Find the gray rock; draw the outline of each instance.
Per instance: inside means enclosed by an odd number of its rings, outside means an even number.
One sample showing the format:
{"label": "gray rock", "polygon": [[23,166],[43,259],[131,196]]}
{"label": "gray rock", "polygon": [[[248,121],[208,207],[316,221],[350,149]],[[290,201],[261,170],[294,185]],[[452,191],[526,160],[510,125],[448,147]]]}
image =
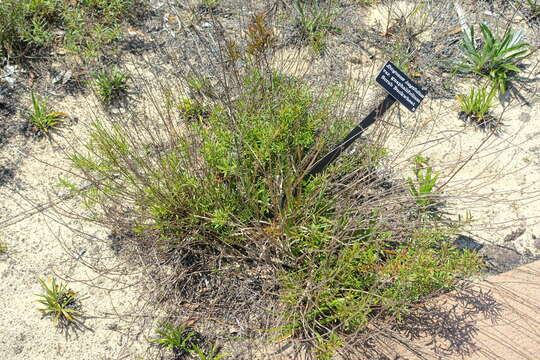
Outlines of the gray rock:
{"label": "gray rock", "polygon": [[485,258],[486,262],[488,266],[488,270],[494,272],[502,272],[507,271],[516,267],[522,264],[523,257],[516,250],[511,247],[495,245],[487,245],[482,248],[478,253]]}
{"label": "gray rock", "polygon": [[474,239],[468,236],[459,234],[454,242],[454,246],[462,250],[468,249],[469,250],[476,251],[480,251],[484,246]]}

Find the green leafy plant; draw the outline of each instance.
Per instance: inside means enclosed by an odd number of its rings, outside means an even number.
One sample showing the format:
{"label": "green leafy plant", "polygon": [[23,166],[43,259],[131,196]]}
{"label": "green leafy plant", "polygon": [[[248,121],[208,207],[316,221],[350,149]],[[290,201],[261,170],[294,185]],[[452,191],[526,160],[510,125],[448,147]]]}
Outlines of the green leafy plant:
{"label": "green leafy plant", "polygon": [[313,49],[318,52],[324,49],[325,45],[325,39],[328,33],[333,32],[340,32],[339,28],[333,25],[334,20],[337,15],[334,2],[330,1],[326,4],[321,4],[316,0],[296,0],[294,3],[294,7],[296,11],[296,26],[302,41],[308,41]]}
{"label": "green leafy plant", "polygon": [[176,355],[191,354],[195,345],[194,340],[195,340],[196,332],[187,328],[188,327],[181,326],[175,327],[168,323],[161,324],[161,329],[156,330],[157,338],[152,340],[152,342],[156,343],[163,347],[172,351]]}
{"label": "green leafy plant", "polygon": [[434,193],[439,174],[433,173],[433,169],[431,165],[429,165],[429,160],[421,155],[416,155],[413,160],[414,165],[413,170],[415,177],[414,179],[409,177],[408,180],[409,189],[419,208],[422,213],[432,213],[436,204],[435,196]]}
{"label": "green leafy plant", "polygon": [[73,291],[67,288],[67,286],[61,282],[57,284],[55,279],[53,277],[49,287],[43,279],[39,279],[41,285],[44,292],[44,294],[35,294],[43,299],[35,300],[44,306],[44,308],[37,309],[46,316],[50,316],[55,324],[58,326],[66,326],[78,322],[78,318],[81,314],[79,307],[77,294]]}
{"label": "green leafy plant", "polygon": [[106,104],[109,105],[119,100],[126,95],[128,87],[128,75],[122,72],[115,67],[109,69],[105,69],[92,73],[92,78],[95,80],[91,83],[96,89],[96,93],[101,101]]}
{"label": "green leafy plant", "polygon": [[330,360],[334,359],[334,355],[337,349],[344,343],[342,339],[336,334],[332,333],[326,336],[322,336],[316,332],[316,344],[317,348],[315,352],[316,358],[319,360]]}
{"label": "green leafy plant", "polygon": [[[279,298],[284,310],[278,327],[279,336],[295,336],[308,339],[328,358],[345,342],[345,337],[364,330],[375,313],[399,319],[414,303],[435,292],[451,289],[457,280],[477,271],[479,261],[473,252],[462,252],[451,245],[450,237],[456,229],[447,224],[442,227],[434,216],[410,217],[419,208],[432,208],[437,175],[431,170],[417,169],[410,201],[403,201],[404,191],[381,191],[382,181],[377,173],[386,153],[380,144],[360,144],[314,178],[305,179],[305,175],[322,154],[328,153],[350,130],[351,118],[342,108],[348,95],[348,87],[329,87],[322,91],[299,79],[278,73],[267,67],[264,56],[269,32],[263,22],[254,20],[251,53],[246,48],[245,69],[239,60],[231,75],[230,62],[219,61],[228,71],[215,71],[225,77],[220,83],[227,84],[225,95],[219,85],[210,89],[216,96],[205,96],[203,121],[185,121],[177,132],[178,112],[157,110],[152,123],[134,127],[132,122],[103,119],[94,123],[89,141],[70,157],[76,171],[93,186],[91,191],[81,189],[80,196],[90,203],[100,205],[89,209],[104,224],[121,222],[140,239],[165,257],[184,253],[205,256],[203,273],[226,277],[237,267],[222,265],[223,254],[234,254],[234,265],[253,266],[253,254],[272,254],[269,258],[261,257],[261,262],[269,261],[279,282]],[[185,329],[174,331],[165,329],[161,337],[163,346],[195,354]],[[162,106],[170,110],[177,96],[168,88]],[[183,79],[191,95],[202,88],[188,77]],[[192,281],[190,264],[181,266],[186,280]],[[187,117],[194,104],[186,102],[179,109]],[[164,129],[157,137],[150,128]]]}
{"label": "green leafy plant", "polygon": [[[226,240],[233,229],[231,225],[237,221],[245,223],[259,216],[264,219],[271,212],[280,211],[275,201],[282,189],[273,184],[274,178],[280,174],[294,174],[293,163],[315,144],[317,130],[329,117],[323,106],[333,98],[320,99],[320,104],[315,105],[313,95],[298,82],[276,74],[267,79],[256,71],[242,79],[245,90],[234,104],[234,116],[240,121],[232,124],[228,114],[223,107],[206,105],[205,125],[198,121],[189,122],[193,132],[199,133],[197,144],[188,144],[193,140],[181,139],[185,143],[159,159],[161,171],[148,171],[148,175],[163,179],[156,182],[152,181],[142,188],[140,205],[149,210],[157,223],[153,225],[171,235],[194,231],[209,239],[217,236]],[[88,150],[96,155],[107,148],[122,157],[139,154],[130,150],[131,145],[123,130],[117,128],[113,133],[97,123]],[[72,158],[79,169],[95,172],[107,177],[111,168],[117,161],[97,161],[92,157],[79,154]],[[205,173],[193,172],[194,168],[178,169],[184,163],[183,159],[193,155],[189,152],[192,146],[198,146],[201,159],[209,171]],[[192,102],[180,105],[184,116],[202,116],[203,114]],[[327,146],[343,129],[337,128],[326,134],[326,139],[319,139],[317,146]],[[112,194],[126,190],[124,186],[118,188],[111,183]],[[291,187],[295,184],[291,177],[283,186]],[[134,161],[141,164],[149,162],[142,158]],[[177,217],[178,213],[191,214],[184,217]],[[192,201],[193,195],[201,201]]]}
{"label": "green leafy plant", "polygon": [[[326,244],[332,243],[328,233],[322,238],[320,234],[311,244],[311,249],[306,249],[301,253],[313,263],[293,272],[289,272],[282,282],[284,287],[282,298],[289,306],[287,314],[289,321],[287,325],[277,330],[283,335],[316,334],[320,348],[326,356],[341,344],[341,337],[335,335],[342,331],[346,333],[365,328],[369,323],[371,315],[383,308],[386,314],[394,316],[398,320],[408,311],[410,304],[421,300],[426,296],[437,291],[452,289],[455,280],[466,274],[472,274],[480,269],[480,262],[473,252],[461,252],[451,245],[449,238],[451,229],[440,227],[431,226],[421,226],[402,243],[389,246],[395,234],[382,232],[376,227],[358,237],[358,242],[342,248],[335,255],[319,253]],[[371,244],[375,241],[383,241],[386,245],[381,247]],[[324,288],[318,288],[317,284],[325,283]],[[385,282],[386,286],[378,286],[379,282]]]}
{"label": "green leafy plant", "polygon": [[523,30],[514,31],[509,27],[502,37],[495,36],[486,24],[481,24],[480,27],[483,39],[483,43],[478,43],[475,34],[474,27],[471,26],[469,30],[464,30],[462,33],[463,40],[459,47],[466,59],[458,66],[461,70],[488,77],[493,82],[495,87],[502,93],[506,92],[507,83],[511,79],[512,75],[520,71],[519,64],[527,53],[529,52],[527,43],[522,42],[523,36]]}
{"label": "green leafy plant", "polygon": [[30,122],[34,130],[41,133],[46,134],[53,128],[59,126],[66,114],[59,112],[51,112],[47,105],[47,100],[38,98],[32,91],[31,98],[32,96],[32,106],[33,110],[30,114]]}
{"label": "green leafy plant", "polygon": [[489,118],[489,111],[494,105],[493,100],[495,96],[496,92],[495,88],[489,91],[484,88],[480,88],[478,89],[472,88],[468,95],[461,95],[457,98],[460,105],[460,109],[461,113],[477,123],[483,123],[488,116]]}

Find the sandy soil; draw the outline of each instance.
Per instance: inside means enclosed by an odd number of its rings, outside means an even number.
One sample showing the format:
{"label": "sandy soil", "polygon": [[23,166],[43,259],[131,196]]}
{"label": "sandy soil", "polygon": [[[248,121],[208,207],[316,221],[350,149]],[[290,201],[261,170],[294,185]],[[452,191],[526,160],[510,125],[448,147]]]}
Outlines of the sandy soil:
{"label": "sandy soil", "polygon": [[[129,353],[131,359],[141,349],[130,343],[139,330],[134,319],[140,315],[140,275],[137,270],[125,264],[111,248],[107,230],[92,224],[70,219],[65,213],[81,207],[75,200],[65,199],[65,191],[55,187],[63,173],[60,167],[66,165],[64,154],[58,146],[44,139],[29,143],[21,148],[22,139],[12,139],[10,146],[1,153],[15,158],[22,157],[21,164],[17,169],[14,182],[0,188],[0,217],[2,224],[2,240],[8,245],[8,252],[0,259],[0,271],[2,282],[0,305],[4,310],[1,317],[0,353],[11,359],[62,359],[66,358],[93,359],[117,359]],[[42,292],[38,279],[47,279],[52,276],[62,279],[81,296],[81,308],[86,318],[79,330],[75,329],[64,332],[56,330],[49,319],[43,319],[38,311],[37,294]],[[82,104],[67,96],[61,104],[71,109],[85,109]],[[103,269],[115,269],[114,273],[107,276],[101,276]],[[65,131],[76,133],[80,129],[75,125]],[[78,116],[75,110],[70,116]]]}
{"label": "sandy soil", "polygon": [[[7,243],[8,251],[0,256],[0,354],[6,359],[140,359],[155,355],[148,341],[159,318],[159,311],[149,306],[142,296],[149,286],[143,273],[116,253],[111,246],[108,230],[91,223],[69,218],[65,212],[80,211],[80,204],[66,196],[65,191],[55,186],[68,167],[62,148],[75,137],[84,136],[85,127],[97,109],[88,110],[89,105],[97,103],[92,94],[84,93],[58,98],[55,102],[56,109],[69,109],[70,124],[53,136],[55,142],[44,139],[30,140],[21,134],[14,135],[1,147],[0,164],[11,171],[0,183],[0,241]],[[450,181],[444,189],[451,214],[456,217],[470,211],[474,219],[461,240],[467,246],[484,246],[483,251],[503,270],[531,260],[540,256],[540,208],[537,204],[540,193],[540,132],[537,128],[537,121],[540,116],[540,98],[531,91],[527,97],[528,105],[514,99],[507,108],[499,106],[496,111],[503,120],[503,131],[498,135],[490,135],[464,123],[458,116],[454,100],[427,100],[414,116],[404,109],[385,119],[393,125],[389,144],[393,164],[405,177],[411,175],[409,158],[417,154],[427,155],[441,175],[441,182]],[[52,276],[63,279],[82,297],[81,306],[86,318],[80,330],[59,331],[37,311],[36,294],[41,292],[38,279],[46,279]],[[365,74],[383,64],[387,59],[379,58],[367,68],[361,64],[348,65],[349,72]],[[296,67],[291,65],[291,73],[307,71],[305,50]],[[385,10],[377,7],[367,19],[369,24],[374,17],[384,19]],[[22,109],[28,105],[29,94],[24,94],[18,107]],[[526,76],[536,78],[539,71],[532,66]],[[172,26],[170,16],[162,20],[163,27]],[[19,112],[13,121],[24,122],[23,112]],[[288,62],[293,57],[288,50],[283,49]],[[108,276],[103,275],[104,269],[115,269]],[[533,65],[537,59],[528,59]]]}

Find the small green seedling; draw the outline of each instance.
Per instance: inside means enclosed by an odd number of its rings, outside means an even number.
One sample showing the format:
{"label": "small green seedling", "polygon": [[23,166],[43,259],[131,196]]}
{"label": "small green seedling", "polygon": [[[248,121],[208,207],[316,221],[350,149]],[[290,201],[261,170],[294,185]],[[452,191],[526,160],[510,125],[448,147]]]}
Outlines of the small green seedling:
{"label": "small green seedling", "polygon": [[161,324],[161,329],[155,331],[158,336],[159,337],[150,341],[156,343],[165,348],[171,350],[175,355],[191,354],[193,351],[194,343],[196,332],[184,326],[175,327],[168,323]]}
{"label": "small green seedling", "polygon": [[357,2],[364,6],[370,6],[375,4],[378,0],[356,0],[356,2]]}
{"label": "small green seedling", "polygon": [[3,243],[5,242],[0,241],[0,254],[4,254],[7,253],[8,248],[7,244]]}
{"label": "small green seedling", "polygon": [[178,110],[179,110],[183,118],[193,121],[197,120],[201,121],[209,115],[209,111],[199,101],[188,98],[183,98],[178,106]]}
{"label": "small green seedling", "polygon": [[201,11],[212,11],[216,9],[220,4],[222,0],[200,0],[198,7]]}
{"label": "small green seedling", "polygon": [[529,52],[528,44],[521,41],[524,35],[523,30],[514,31],[509,27],[501,38],[494,36],[492,32],[486,24],[481,24],[480,27],[482,33],[483,41],[480,45],[475,36],[474,26],[462,32],[463,40],[459,47],[465,57],[464,61],[457,67],[463,71],[470,72],[484,76],[490,79],[502,95],[506,90],[507,84],[513,74],[520,72],[519,64]]}
{"label": "small green seedling", "polygon": [[33,127],[34,131],[39,132],[44,134],[48,134],[49,130],[55,127],[59,126],[66,114],[59,112],[52,112],[48,109],[47,100],[38,98],[32,91],[31,98],[32,96],[32,106],[33,108],[30,114],[30,122]]}
{"label": "small green seedling", "polygon": [[493,100],[496,93],[495,88],[488,92],[485,88],[476,89],[472,88],[468,95],[461,95],[457,97],[457,99],[460,105],[460,110],[463,115],[480,124],[484,123],[487,117],[490,117],[489,111],[494,105]]}
{"label": "small green seedling", "polygon": [[100,100],[105,104],[109,105],[125,96],[127,92],[128,86],[127,82],[128,78],[127,74],[122,72],[116,68],[108,69],[110,70],[105,69],[92,73],[93,83],[92,83],[96,89],[97,94]]}
{"label": "small green seedling", "polygon": [[434,193],[436,184],[439,174],[434,174],[432,166],[429,165],[429,160],[421,155],[417,155],[413,160],[414,165],[413,170],[416,179],[408,178],[408,183],[410,192],[414,198],[421,212],[426,213],[431,213],[435,204]]}
{"label": "small green seedling", "polygon": [[537,2],[537,0],[526,0],[526,2],[528,6],[528,10],[530,11],[531,17],[533,19],[538,19],[536,18],[540,17],[540,3]]}
{"label": "small green seedling", "polygon": [[215,96],[211,81],[208,78],[199,76],[193,76],[188,79],[187,84],[191,94],[196,97],[211,97]]}
{"label": "small green seedling", "polygon": [[294,4],[297,13],[296,20],[296,26],[303,40],[307,40],[315,51],[320,52],[325,46],[324,40],[329,32],[340,32],[339,28],[333,25],[334,20],[337,16],[337,12],[335,9],[335,3],[332,1],[325,5],[322,5],[317,2],[312,0],[304,1],[297,0]]}
{"label": "small green seedling", "polygon": [[199,360],[220,360],[224,358],[225,356],[224,354],[220,353],[220,348],[218,345],[214,344],[211,349],[206,352],[200,349],[201,348],[197,345],[193,345],[192,348],[192,352],[197,356]]}
{"label": "small green seedling", "polygon": [[49,287],[41,278],[39,280],[44,291],[44,294],[35,294],[43,299],[35,300],[44,306],[44,308],[37,309],[46,316],[50,316],[57,327],[58,326],[66,326],[78,322],[78,317],[82,314],[79,310],[77,293],[67,288],[67,286],[61,282],[57,284],[55,279],[53,277]]}

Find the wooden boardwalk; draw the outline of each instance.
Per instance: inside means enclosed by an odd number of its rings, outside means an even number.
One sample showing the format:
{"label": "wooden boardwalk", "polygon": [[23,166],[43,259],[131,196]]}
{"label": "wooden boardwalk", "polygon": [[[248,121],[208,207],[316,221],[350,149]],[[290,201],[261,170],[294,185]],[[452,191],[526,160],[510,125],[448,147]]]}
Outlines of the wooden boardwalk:
{"label": "wooden boardwalk", "polygon": [[376,341],[378,350],[372,354],[377,359],[491,359],[517,360],[522,359],[540,360],[540,260],[504,273],[489,277],[472,285],[468,289],[443,296],[427,304],[404,325],[394,335]]}

